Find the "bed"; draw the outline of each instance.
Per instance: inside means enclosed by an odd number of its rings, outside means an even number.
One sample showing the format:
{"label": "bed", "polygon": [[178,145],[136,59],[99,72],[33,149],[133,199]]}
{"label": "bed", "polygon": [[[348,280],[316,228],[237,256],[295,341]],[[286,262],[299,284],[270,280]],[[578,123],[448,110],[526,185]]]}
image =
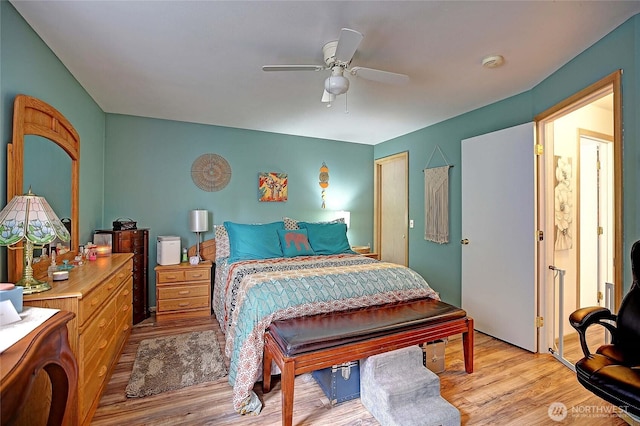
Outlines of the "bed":
{"label": "bed", "polygon": [[225,355],[230,359],[229,382],[233,388],[233,407],[240,414],[258,414],[263,406],[253,390],[254,384],[261,379],[265,329],[276,320],[364,307],[420,298],[439,298],[419,274],[406,267],[369,258],[352,251],[347,238],[344,220],[320,223],[304,222],[286,218],[282,221],[265,224],[242,224],[227,222],[215,228],[215,275],[212,302],[213,311],[225,336]]}

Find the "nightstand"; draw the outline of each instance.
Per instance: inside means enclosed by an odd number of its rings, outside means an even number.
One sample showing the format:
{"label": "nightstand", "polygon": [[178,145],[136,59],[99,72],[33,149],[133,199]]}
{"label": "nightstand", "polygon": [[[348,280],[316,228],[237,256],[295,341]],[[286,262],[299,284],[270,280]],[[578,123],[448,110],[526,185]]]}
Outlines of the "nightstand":
{"label": "nightstand", "polygon": [[379,255],[376,253],[372,253],[369,246],[352,246],[351,249],[356,252],[366,257],[372,258],[378,260],[379,260]]}
{"label": "nightstand", "polygon": [[206,316],[211,316],[211,281],[212,261],[204,261],[197,265],[191,265],[187,262],[176,265],[155,266],[156,276],[156,321]]}

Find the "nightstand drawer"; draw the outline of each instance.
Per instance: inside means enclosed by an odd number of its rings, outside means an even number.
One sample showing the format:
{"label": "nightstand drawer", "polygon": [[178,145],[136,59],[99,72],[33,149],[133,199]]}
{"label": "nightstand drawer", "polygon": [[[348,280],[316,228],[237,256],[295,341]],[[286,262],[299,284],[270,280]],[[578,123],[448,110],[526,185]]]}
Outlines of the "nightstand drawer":
{"label": "nightstand drawer", "polygon": [[187,270],[184,271],[185,275],[185,281],[210,281],[211,274],[211,268],[204,269],[200,268],[201,269]]}
{"label": "nightstand drawer", "polygon": [[207,285],[183,285],[167,287],[158,287],[158,293],[160,300],[168,299],[189,298],[191,297],[206,296],[209,296],[208,282]]}
{"label": "nightstand drawer", "polygon": [[169,271],[157,271],[157,283],[169,283],[182,282],[186,281],[185,276],[185,272],[182,270],[173,270]]}
{"label": "nightstand drawer", "polygon": [[209,300],[208,296],[203,296],[201,297],[193,297],[189,298],[177,299],[159,300],[158,303],[157,311],[162,313],[170,311],[179,311],[192,309],[205,308],[209,307]]}

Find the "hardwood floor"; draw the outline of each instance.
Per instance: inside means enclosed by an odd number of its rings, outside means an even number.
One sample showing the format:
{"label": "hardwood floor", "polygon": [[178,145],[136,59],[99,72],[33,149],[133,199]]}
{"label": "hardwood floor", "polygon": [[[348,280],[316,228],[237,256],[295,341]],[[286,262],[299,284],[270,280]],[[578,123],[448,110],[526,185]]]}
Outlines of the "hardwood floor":
{"label": "hardwood floor", "polygon": [[[461,338],[450,339],[445,350],[446,371],[440,374],[442,396],[460,410],[463,425],[545,425],[565,424],[588,425],[627,425],[624,421],[615,415],[613,407],[585,390],[577,381],[574,373],[548,354],[533,354],[483,334],[475,332],[475,371],[471,374],[464,373]],[[215,319],[211,317],[156,324],[152,318],[135,326],[101,400],[92,425],[280,425],[281,419],[280,383],[276,379],[273,391],[263,396],[259,382],[254,389],[264,402],[263,412],[256,416],[241,416],[235,413],[231,405],[232,389],[225,378],[216,381],[140,399],[126,399],[125,392],[139,342],[148,338],[201,330],[216,329],[219,340],[223,345],[223,336]],[[296,377],[295,388],[294,425],[366,426],[379,424],[362,405],[358,398],[333,407],[309,374]],[[551,420],[548,414],[549,405],[558,401],[568,408],[568,416],[560,423]]]}

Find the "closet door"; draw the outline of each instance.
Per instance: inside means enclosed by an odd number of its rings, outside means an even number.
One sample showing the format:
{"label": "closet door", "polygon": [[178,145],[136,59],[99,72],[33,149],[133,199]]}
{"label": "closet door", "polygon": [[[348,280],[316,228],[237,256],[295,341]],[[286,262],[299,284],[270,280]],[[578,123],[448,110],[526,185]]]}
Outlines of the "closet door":
{"label": "closet door", "polygon": [[462,306],[473,319],[477,330],[533,352],[537,351],[537,331],[535,321],[537,313],[535,220],[535,182],[534,123],[527,123],[522,125],[465,140],[461,142],[462,184]]}

